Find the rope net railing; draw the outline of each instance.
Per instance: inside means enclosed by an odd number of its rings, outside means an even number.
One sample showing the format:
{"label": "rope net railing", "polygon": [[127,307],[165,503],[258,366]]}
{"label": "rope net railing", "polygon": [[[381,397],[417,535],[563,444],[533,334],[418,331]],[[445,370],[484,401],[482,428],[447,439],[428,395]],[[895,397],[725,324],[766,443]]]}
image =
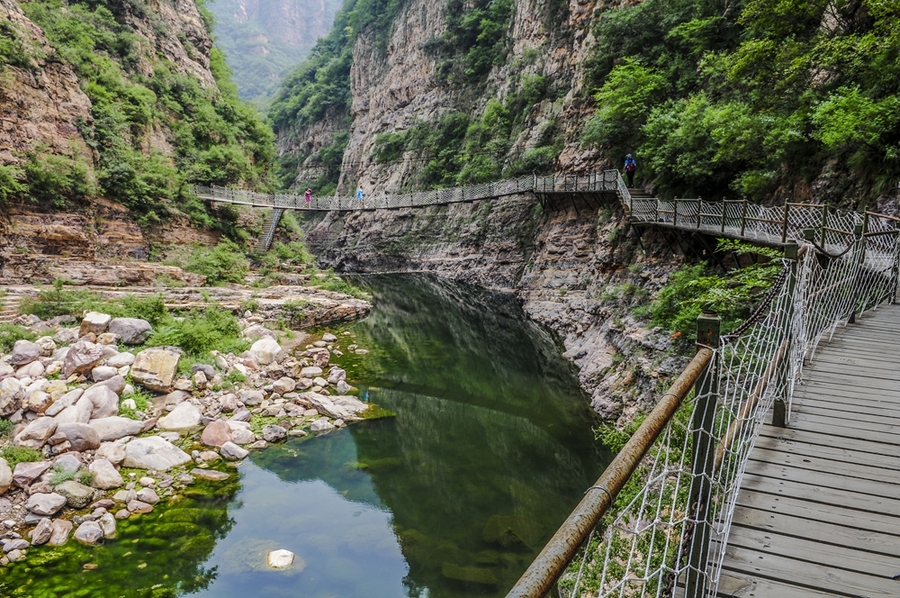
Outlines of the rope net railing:
{"label": "rope net railing", "polygon": [[[704,373],[638,466],[629,483],[637,492],[624,492],[594,531],[558,585],[563,598],[716,596],[735,504],[750,451],[769,412],[782,413],[788,422],[795,383],[818,347],[856,315],[896,297],[899,250],[897,219],[871,214],[828,214],[825,237],[787,249],[781,272],[759,309],[737,330],[721,338]],[[732,203],[711,209],[699,202],[677,207],[678,218],[698,217],[717,208],[728,219],[736,218]],[[796,227],[824,226],[820,208],[818,221],[810,221],[806,212],[797,211]],[[863,232],[855,225],[865,219]]]}

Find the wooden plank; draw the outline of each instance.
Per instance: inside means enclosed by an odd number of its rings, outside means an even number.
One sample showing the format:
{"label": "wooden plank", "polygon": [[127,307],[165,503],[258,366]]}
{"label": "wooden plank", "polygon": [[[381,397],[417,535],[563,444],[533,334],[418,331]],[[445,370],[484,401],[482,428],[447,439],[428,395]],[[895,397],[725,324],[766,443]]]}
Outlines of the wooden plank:
{"label": "wooden plank", "polygon": [[798,395],[795,395],[794,410],[799,411],[799,406],[804,405],[812,409],[825,409],[838,410],[878,417],[887,417],[900,419],[900,405],[891,401],[877,400],[864,400],[857,398],[851,398],[834,396],[820,392],[813,396],[802,396],[802,402],[797,402]]}
{"label": "wooden plank", "polygon": [[813,367],[806,368],[810,373],[823,372],[830,372],[845,373],[866,378],[875,377],[897,381],[897,374],[896,369],[891,367],[891,361],[886,357],[880,360],[867,355],[867,351],[861,349],[857,351],[843,351],[841,359],[828,358],[824,356],[815,358]]}
{"label": "wooden plank", "polygon": [[848,449],[865,453],[889,455],[893,457],[900,456],[900,446],[892,445],[882,445],[872,440],[842,437],[818,432],[814,429],[804,429],[796,426],[792,422],[791,427],[785,428],[770,427],[763,429],[763,433],[772,436],[801,443],[805,443],[815,446],[841,446]]}
{"label": "wooden plank", "polygon": [[[780,529],[772,530],[765,530],[742,526],[734,526],[729,536],[729,546],[737,546],[764,553],[781,556],[806,563],[827,566],[846,571],[857,572],[891,581],[891,577],[900,571],[900,559],[894,554],[876,554],[851,548],[845,545],[824,542],[788,534],[782,534]],[[896,582],[895,590],[900,592],[900,582]],[[798,528],[791,528],[791,532],[804,531]]]}
{"label": "wooden plank", "polygon": [[820,372],[804,372],[804,379],[809,386],[813,385],[819,382],[847,383],[855,379],[859,383],[863,383],[867,389],[895,393],[900,392],[900,381],[894,380],[885,380],[865,378],[853,378],[843,374],[818,371]]}
{"label": "wooden plank", "polygon": [[[790,429],[805,430],[823,434],[843,439],[860,440],[860,430],[845,427],[826,424],[820,421],[812,422],[797,418],[792,418],[790,426]],[[881,443],[895,447],[900,446],[900,434],[878,431],[870,431],[865,436],[865,441],[870,442]]]}
{"label": "wooden plank", "polygon": [[803,587],[826,593],[831,596],[840,596],[854,598],[867,597],[897,598],[900,593],[900,582],[851,571],[840,570],[830,566],[799,562],[793,559],[748,549],[743,547],[728,545],[725,571],[735,572],[778,580],[784,583],[790,581],[791,585]]}
{"label": "wooden plank", "polygon": [[[795,455],[790,453],[756,447],[749,458],[756,461],[798,470],[807,470],[815,472],[826,472],[849,478],[859,478],[892,484],[900,485],[900,478],[897,474],[900,469],[900,459],[887,459],[869,464],[849,463],[833,460],[826,457],[817,457],[812,455],[802,456]],[[898,496],[900,496],[900,488],[898,488]]]}
{"label": "wooden plank", "polygon": [[[823,431],[830,427],[842,429],[846,435],[851,435],[858,438],[869,438],[870,434],[880,432],[896,436],[897,427],[889,420],[878,418],[871,418],[867,421],[854,418],[843,418],[832,412],[821,411],[815,412],[811,409],[805,409],[791,420],[792,425],[806,423],[822,427]],[[900,436],[896,439],[900,442]]]}
{"label": "wooden plank", "polygon": [[[827,472],[806,470],[758,461],[752,457],[746,464],[746,472],[761,476],[790,481],[821,489],[843,490],[851,493],[869,495],[894,501],[900,493],[900,488],[897,484],[861,478],[852,478]],[[893,509],[900,509],[900,504],[895,503]]]}
{"label": "wooden plank", "polygon": [[831,505],[845,507],[852,505],[852,509],[873,513],[898,513],[898,506],[896,500],[874,495],[858,493],[841,489],[836,489],[800,483],[796,481],[783,479],[750,473],[745,473],[742,489],[783,496],[810,501],[824,505]]}
{"label": "wooden plank", "polygon": [[831,597],[833,594],[800,587],[762,578],[724,570],[720,578],[716,597],[721,598],[814,598]]}
{"label": "wooden plank", "polygon": [[[886,457],[876,450],[872,453],[866,453],[855,450],[850,450],[842,446],[824,445],[813,445],[809,443],[786,440],[781,436],[767,433],[770,428],[764,428],[757,441],[756,448],[771,449],[799,457],[820,457],[836,463],[845,464],[873,466],[881,466],[873,464],[873,457]],[[900,457],[892,457],[891,461],[898,464],[897,468],[886,467],[892,471],[900,470]]]}
{"label": "wooden plank", "polygon": [[[879,557],[884,556],[894,565],[898,566],[897,547],[899,538],[895,535],[834,524],[826,520],[819,520],[763,511],[739,506],[735,511],[732,530],[735,534],[729,536],[729,542],[734,537],[749,533],[748,529],[774,534],[799,537],[818,544],[843,547],[854,552],[855,558],[862,554],[867,563],[873,561],[885,562]],[[770,544],[785,545],[779,537],[771,540]],[[807,559],[823,562],[817,559]]]}
{"label": "wooden plank", "polygon": [[[900,513],[876,513],[857,510],[849,506],[827,505],[811,502],[801,498],[770,494],[742,488],[737,502],[738,506],[765,512],[780,513],[796,517],[828,521],[835,525],[862,530],[865,533],[877,533],[900,538]],[[900,539],[894,545],[900,544]]]}

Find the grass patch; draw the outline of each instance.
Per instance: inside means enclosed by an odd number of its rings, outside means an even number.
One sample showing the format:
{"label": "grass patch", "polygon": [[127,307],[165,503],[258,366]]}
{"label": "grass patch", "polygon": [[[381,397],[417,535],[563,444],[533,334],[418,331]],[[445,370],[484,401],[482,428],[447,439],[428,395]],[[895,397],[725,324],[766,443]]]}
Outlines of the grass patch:
{"label": "grass patch", "polygon": [[14,470],[16,465],[23,462],[34,462],[41,461],[43,457],[40,451],[26,447],[18,447],[9,445],[0,449],[0,456],[6,460],[10,468]]}
{"label": "grass patch", "polygon": [[27,329],[17,325],[5,323],[0,323],[0,352],[7,352],[11,350],[16,341],[21,340],[27,340],[32,341],[38,338],[36,334]]}
{"label": "grass patch", "polygon": [[239,337],[240,332],[237,317],[212,305],[200,310],[192,310],[180,318],[168,317],[153,332],[147,342],[147,346],[176,346],[181,348],[187,356],[197,359],[206,359],[210,351],[218,350],[224,353],[230,352],[238,354],[250,348],[250,342]]}
{"label": "grass patch", "polygon": [[15,426],[15,424],[11,421],[6,419],[0,418],[0,436],[5,436],[9,435]]}
{"label": "grass patch", "polygon": [[279,418],[274,416],[265,416],[258,414],[252,414],[250,421],[250,428],[253,433],[258,436],[262,436],[262,431],[265,426],[272,425],[278,425],[279,421]]}
{"label": "grass patch", "polygon": [[76,471],[67,470],[57,464],[52,467],[52,474],[49,481],[50,485],[55,488],[57,486],[62,483],[76,478]]}
{"label": "grass patch", "polygon": [[147,412],[152,401],[152,396],[145,392],[136,390],[135,392],[125,398],[130,399],[134,401],[135,405],[134,409],[120,404],[119,412],[119,416],[138,421],[142,419],[141,414]]}
{"label": "grass patch", "polygon": [[24,298],[20,306],[20,311],[25,314],[33,314],[44,320],[59,316],[68,315],[79,318],[87,311],[95,311],[107,314],[113,317],[130,317],[143,319],[155,326],[167,316],[167,311],[161,294],[141,297],[130,295],[114,300],[107,300],[89,291],[81,289],[64,289],[65,282],[61,279],[56,279],[50,289],[41,290],[35,298]]}

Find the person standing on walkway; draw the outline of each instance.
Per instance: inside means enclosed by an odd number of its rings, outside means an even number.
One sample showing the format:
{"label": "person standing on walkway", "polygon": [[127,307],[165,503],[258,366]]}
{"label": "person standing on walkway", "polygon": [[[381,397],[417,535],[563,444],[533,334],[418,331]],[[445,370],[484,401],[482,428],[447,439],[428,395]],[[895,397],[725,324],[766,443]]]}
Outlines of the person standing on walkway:
{"label": "person standing on walkway", "polygon": [[311,202],[311,198],[312,192],[311,188],[307,188],[305,192],[305,201],[308,206]]}
{"label": "person standing on walkway", "polygon": [[634,175],[636,168],[636,162],[630,153],[626,155],[624,165],[624,170],[627,177],[627,184],[628,188],[633,188],[633,183]]}
{"label": "person standing on walkway", "polygon": [[358,186],[355,197],[358,201],[363,199],[365,195],[361,187],[362,186]]}

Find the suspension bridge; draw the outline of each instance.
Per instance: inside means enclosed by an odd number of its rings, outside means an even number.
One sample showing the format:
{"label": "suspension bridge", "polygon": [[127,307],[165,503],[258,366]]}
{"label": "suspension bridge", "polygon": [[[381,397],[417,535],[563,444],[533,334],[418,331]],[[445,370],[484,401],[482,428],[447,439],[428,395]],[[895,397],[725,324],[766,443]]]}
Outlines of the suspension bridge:
{"label": "suspension bridge", "polygon": [[[582,176],[524,177],[485,185],[367,199],[272,196],[214,188],[196,190],[203,199],[284,210],[363,210],[438,205],[530,193],[543,203],[575,196],[615,195],[632,224],[730,238],[784,249],[780,275],[754,314],[736,330],[722,336],[714,314],[704,314],[698,322],[697,354],[510,592],[507,598],[541,598],[556,587],[562,597],[776,597],[783,598],[900,596],[900,433],[900,306],[895,305],[900,267],[900,219],[870,212],[856,213],[806,203],[767,207],[740,201],[707,202],[700,199],[661,200],[627,190],[617,170]],[[627,500],[616,498],[626,483],[642,488]]]}

